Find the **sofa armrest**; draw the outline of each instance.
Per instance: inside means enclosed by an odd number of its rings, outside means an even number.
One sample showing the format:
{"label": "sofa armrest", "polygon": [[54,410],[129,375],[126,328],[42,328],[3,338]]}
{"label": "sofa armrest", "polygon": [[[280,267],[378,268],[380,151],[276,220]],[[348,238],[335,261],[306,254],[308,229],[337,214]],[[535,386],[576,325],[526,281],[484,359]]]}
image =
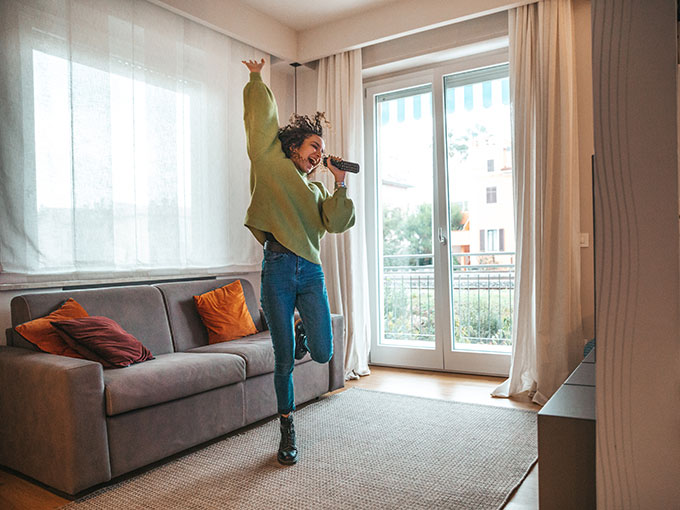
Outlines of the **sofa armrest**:
{"label": "sofa armrest", "polygon": [[0,346],[0,458],[0,463],[61,491],[72,494],[94,485],[111,479],[104,401],[104,383],[102,366],[95,362],[32,351],[16,347]]}
{"label": "sofa armrest", "polygon": [[333,338],[333,355],[329,363],[329,391],[331,391],[344,387],[345,374],[344,370],[345,350],[345,345],[344,316],[337,314],[331,314]]}

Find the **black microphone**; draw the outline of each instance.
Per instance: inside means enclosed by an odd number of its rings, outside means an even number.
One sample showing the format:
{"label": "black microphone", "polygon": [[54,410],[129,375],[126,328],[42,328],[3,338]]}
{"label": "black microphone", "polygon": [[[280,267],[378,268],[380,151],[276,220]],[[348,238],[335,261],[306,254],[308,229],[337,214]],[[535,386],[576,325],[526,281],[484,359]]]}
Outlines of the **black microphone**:
{"label": "black microphone", "polygon": [[332,164],[337,168],[342,171],[354,173],[358,173],[360,169],[360,165],[357,163],[341,160],[333,158],[329,158],[329,156],[324,156],[323,161],[324,166],[327,166],[328,160],[331,159]]}

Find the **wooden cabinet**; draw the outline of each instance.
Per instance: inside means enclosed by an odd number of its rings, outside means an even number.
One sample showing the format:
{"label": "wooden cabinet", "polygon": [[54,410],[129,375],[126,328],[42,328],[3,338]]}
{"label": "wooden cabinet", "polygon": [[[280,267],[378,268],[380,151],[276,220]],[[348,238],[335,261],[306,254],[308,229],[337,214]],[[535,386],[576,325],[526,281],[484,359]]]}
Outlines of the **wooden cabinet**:
{"label": "wooden cabinet", "polygon": [[538,451],[539,505],[542,510],[562,510],[568,508],[584,510],[596,508],[595,473],[595,353],[593,349],[584,360],[538,413]]}

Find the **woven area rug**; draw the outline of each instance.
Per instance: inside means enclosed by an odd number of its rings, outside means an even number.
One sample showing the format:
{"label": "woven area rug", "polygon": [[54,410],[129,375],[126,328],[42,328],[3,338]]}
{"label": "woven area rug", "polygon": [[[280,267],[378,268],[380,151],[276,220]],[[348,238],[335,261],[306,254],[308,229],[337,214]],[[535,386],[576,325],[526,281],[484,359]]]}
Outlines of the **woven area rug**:
{"label": "woven area rug", "polygon": [[228,509],[269,510],[279,508],[312,509],[406,508],[411,509],[497,509],[503,505],[537,459],[535,412],[406,396],[359,389],[350,389],[306,406],[294,414],[301,459],[296,466],[283,467],[275,460],[279,437],[278,421],[274,420],[240,434],[232,436],[124,481],[104,488],[62,507],[71,510],[116,509]]}

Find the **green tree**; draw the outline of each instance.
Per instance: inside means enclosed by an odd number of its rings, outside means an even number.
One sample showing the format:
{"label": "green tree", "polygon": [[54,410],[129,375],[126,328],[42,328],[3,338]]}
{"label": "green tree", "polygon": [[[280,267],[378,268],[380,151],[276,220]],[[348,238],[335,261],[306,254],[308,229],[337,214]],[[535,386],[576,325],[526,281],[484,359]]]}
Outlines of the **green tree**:
{"label": "green tree", "polygon": [[[383,243],[384,255],[428,255],[432,253],[432,204],[425,203],[418,205],[414,211],[397,207],[383,210]],[[464,213],[462,204],[455,203],[451,205],[450,222],[452,230],[462,230],[464,226]],[[407,262],[411,265],[428,265],[432,263],[432,257],[424,257],[411,260],[405,258],[393,259],[386,265],[403,265]]]}
{"label": "green tree", "polygon": [[494,136],[490,133],[484,125],[477,124],[472,128],[468,128],[465,133],[454,140],[453,133],[449,132],[448,135],[449,140],[447,149],[449,158],[458,158],[459,161],[465,161],[469,154],[470,145],[480,146],[478,145],[492,145],[494,142]]}
{"label": "green tree", "polygon": [[451,203],[450,214],[450,226],[451,230],[463,230],[464,226],[464,215],[463,204],[459,202]]}
{"label": "green tree", "polygon": [[[383,247],[385,255],[430,255],[432,251],[432,205],[425,203],[417,206],[414,212],[397,207],[383,210]],[[393,259],[386,265],[427,265],[432,264],[432,257],[420,257],[411,259],[406,258]]]}

